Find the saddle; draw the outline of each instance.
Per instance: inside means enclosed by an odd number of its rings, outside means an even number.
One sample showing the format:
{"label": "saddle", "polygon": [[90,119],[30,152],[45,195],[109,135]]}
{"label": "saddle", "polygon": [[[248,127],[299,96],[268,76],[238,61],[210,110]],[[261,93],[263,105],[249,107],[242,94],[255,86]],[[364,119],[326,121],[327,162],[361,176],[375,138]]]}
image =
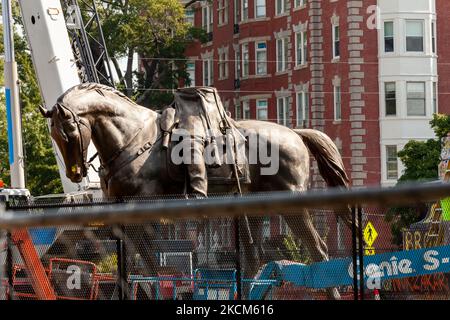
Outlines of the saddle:
{"label": "saddle", "polygon": [[180,182],[185,181],[185,175],[183,169],[183,165],[175,164],[171,156],[174,149],[186,137],[186,133],[193,139],[200,139],[204,147],[203,154],[207,156],[205,164],[207,175],[208,185],[228,185],[237,183],[236,175],[240,184],[250,184],[249,166],[246,151],[246,139],[240,132],[238,126],[225,110],[216,89],[211,87],[193,87],[178,89],[175,95],[174,103],[162,112],[160,124],[163,133],[162,146],[165,151],[165,166],[167,170],[167,174],[171,180]]}

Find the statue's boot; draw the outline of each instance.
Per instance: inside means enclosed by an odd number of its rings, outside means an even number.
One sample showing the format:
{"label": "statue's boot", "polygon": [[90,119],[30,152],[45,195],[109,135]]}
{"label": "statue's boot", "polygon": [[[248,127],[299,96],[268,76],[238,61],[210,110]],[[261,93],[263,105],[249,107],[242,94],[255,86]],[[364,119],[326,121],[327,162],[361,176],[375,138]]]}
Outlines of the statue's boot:
{"label": "statue's boot", "polygon": [[192,159],[191,164],[187,164],[187,172],[188,172],[190,188],[191,188],[190,193],[198,197],[199,198],[203,198],[207,197],[208,184],[207,177],[206,167],[203,152],[204,154],[204,143],[202,139],[192,139],[191,145],[191,149]]}

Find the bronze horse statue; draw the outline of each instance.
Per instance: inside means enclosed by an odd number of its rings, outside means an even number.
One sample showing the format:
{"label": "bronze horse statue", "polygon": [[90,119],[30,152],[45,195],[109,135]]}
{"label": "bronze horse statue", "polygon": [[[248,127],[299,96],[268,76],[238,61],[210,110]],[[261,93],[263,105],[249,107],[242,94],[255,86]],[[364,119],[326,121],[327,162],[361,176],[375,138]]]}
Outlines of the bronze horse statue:
{"label": "bronze horse statue", "polygon": [[[107,197],[117,197],[179,194],[183,192],[183,184],[164,181],[161,175],[163,168],[161,141],[160,113],[138,105],[119,91],[103,85],[91,83],[75,86],[61,96],[51,111],[40,108],[44,116],[51,119],[51,135],[63,155],[67,178],[78,184],[87,173],[88,165],[86,157],[89,143],[93,141],[102,164],[126,163],[108,174],[108,180],[102,182],[102,190]],[[249,164],[249,171],[251,183],[242,187],[244,192],[292,191],[297,192],[307,191],[310,175],[310,152],[317,160],[320,172],[328,186],[348,188],[349,180],[345,172],[342,160],[336,147],[329,137],[316,130],[293,130],[287,127],[270,122],[249,120],[235,122],[236,127],[243,132],[250,130],[264,136],[270,143],[276,143],[279,150],[279,169],[276,175],[260,175],[261,164]],[[294,235],[304,243],[313,261],[317,262],[328,260],[328,247],[313,225],[312,218],[306,210],[300,208],[297,216],[285,215],[284,218]],[[248,277],[253,277],[261,266],[260,256],[261,254],[263,217],[248,217],[253,241],[249,241],[249,236],[244,232],[240,233],[244,255],[244,274]],[[137,248],[145,235],[154,233],[153,227],[145,226],[147,232],[134,232],[127,235]],[[139,252],[149,268],[155,267],[151,250],[140,250]],[[346,210],[338,214],[347,225],[351,226],[351,212]],[[332,298],[340,298],[336,288],[329,288],[328,295]],[[134,157],[140,150],[144,150],[138,158]],[[271,142],[273,136],[283,137]],[[251,144],[246,151],[250,152]]]}

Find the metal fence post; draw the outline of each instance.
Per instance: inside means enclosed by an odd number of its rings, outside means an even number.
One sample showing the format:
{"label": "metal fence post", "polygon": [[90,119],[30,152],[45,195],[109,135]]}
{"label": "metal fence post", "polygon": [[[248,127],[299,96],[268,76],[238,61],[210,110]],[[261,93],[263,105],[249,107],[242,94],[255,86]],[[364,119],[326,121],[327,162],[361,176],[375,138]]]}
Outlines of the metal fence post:
{"label": "metal fence post", "polygon": [[352,248],[353,270],[353,282],[354,296],[354,300],[358,300],[358,277],[357,256],[357,247],[356,216],[356,209],[353,205],[351,210],[352,212]]}
{"label": "metal fence post", "polygon": [[13,300],[14,298],[13,276],[13,258],[12,243],[11,232],[7,231],[6,239],[7,243],[6,254],[6,261],[5,266],[8,283],[7,286],[8,290],[7,291],[7,300]]}
{"label": "metal fence post", "polygon": [[360,280],[359,278],[361,300],[364,300],[364,293],[365,289],[364,278],[364,259],[363,230],[362,213],[362,209],[360,205],[357,206],[358,224],[358,234],[359,252],[358,250],[359,256],[359,268]]}
{"label": "metal fence post", "polygon": [[118,290],[119,300],[128,300],[129,296],[127,280],[127,274],[128,274],[127,270],[126,251],[125,244],[123,240],[123,237],[125,233],[124,225],[120,227],[114,227],[116,230],[115,234],[116,242],[117,266],[117,274]]}
{"label": "metal fence post", "polygon": [[239,218],[237,217],[235,218],[234,219],[235,247],[236,255],[235,259],[236,261],[236,280],[237,300],[242,300],[242,289],[241,274],[240,243],[240,233]]}

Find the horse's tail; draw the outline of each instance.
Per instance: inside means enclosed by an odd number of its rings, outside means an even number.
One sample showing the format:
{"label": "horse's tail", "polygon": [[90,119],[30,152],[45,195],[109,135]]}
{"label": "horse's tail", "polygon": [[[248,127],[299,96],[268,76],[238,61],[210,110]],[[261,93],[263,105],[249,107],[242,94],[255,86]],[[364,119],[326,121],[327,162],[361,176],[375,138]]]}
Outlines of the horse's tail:
{"label": "horse's tail", "polygon": [[[337,187],[348,188],[350,182],[345,170],[341,155],[333,141],[325,134],[317,130],[309,129],[293,129],[300,136],[307,147],[318,163],[318,168],[321,175],[329,187]],[[338,213],[338,214],[348,226],[351,226],[351,211],[345,209],[345,213]]]}
{"label": "horse's tail", "polygon": [[346,173],[341,156],[334,142],[326,135],[320,131],[309,129],[293,129],[303,140],[307,147],[318,163],[319,172],[329,187],[343,187],[347,188],[349,184],[349,179]]}

